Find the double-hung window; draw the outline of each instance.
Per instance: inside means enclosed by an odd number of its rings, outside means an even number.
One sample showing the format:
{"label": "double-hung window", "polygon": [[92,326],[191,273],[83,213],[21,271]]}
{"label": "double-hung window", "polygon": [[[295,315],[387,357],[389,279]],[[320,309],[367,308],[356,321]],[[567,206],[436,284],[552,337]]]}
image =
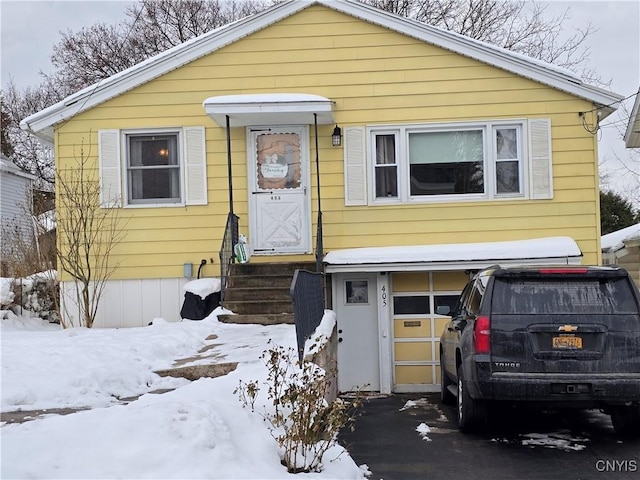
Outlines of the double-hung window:
{"label": "double-hung window", "polygon": [[375,135],[375,164],[374,162],[375,189],[377,198],[398,198],[398,167],[397,134],[393,132],[389,133],[384,133],[380,132]]}
{"label": "double-hung window", "polygon": [[127,204],[164,203],[181,203],[181,165],[179,148],[179,132],[168,132],[161,134],[126,134],[126,164]]}
{"label": "double-hung window", "polygon": [[159,207],[193,205],[207,205],[207,177],[205,127],[189,126],[188,127],[156,128],[133,130],[99,130],[98,135],[101,199],[101,207]]}
{"label": "double-hung window", "polygon": [[[369,150],[372,173],[370,201],[374,203],[434,201],[449,201],[479,199],[526,198],[528,185],[528,170],[527,120],[438,125],[409,125],[395,127],[369,127]],[[549,169],[550,153],[543,148],[537,148],[544,153],[542,160]],[[550,189],[550,178],[545,180]]]}

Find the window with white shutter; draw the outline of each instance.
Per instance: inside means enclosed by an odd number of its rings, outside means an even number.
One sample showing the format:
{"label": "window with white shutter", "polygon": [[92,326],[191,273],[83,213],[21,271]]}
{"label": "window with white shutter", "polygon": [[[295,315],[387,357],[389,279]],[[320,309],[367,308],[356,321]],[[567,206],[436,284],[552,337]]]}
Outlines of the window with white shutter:
{"label": "window with white shutter", "polygon": [[207,203],[207,183],[205,131],[204,127],[186,127],[182,129],[108,130],[99,131],[99,154],[102,206],[162,206],[203,205]]}

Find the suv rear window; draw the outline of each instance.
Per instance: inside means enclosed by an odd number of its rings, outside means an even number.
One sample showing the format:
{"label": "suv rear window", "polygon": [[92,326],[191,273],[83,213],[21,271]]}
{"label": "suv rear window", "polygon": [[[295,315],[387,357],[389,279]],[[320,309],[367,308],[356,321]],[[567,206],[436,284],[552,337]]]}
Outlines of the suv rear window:
{"label": "suv rear window", "polygon": [[542,278],[502,278],[496,277],[492,300],[492,313],[497,314],[637,314],[638,310],[629,281],[625,278],[583,278],[579,279],[555,278],[550,279]]}

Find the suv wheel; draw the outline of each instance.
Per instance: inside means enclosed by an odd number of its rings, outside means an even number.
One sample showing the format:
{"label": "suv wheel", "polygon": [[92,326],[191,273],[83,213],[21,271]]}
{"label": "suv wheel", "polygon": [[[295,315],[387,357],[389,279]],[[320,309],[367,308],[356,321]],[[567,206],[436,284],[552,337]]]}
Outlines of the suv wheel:
{"label": "suv wheel", "polygon": [[455,397],[452,393],[448,388],[450,386],[454,383],[451,381],[444,368],[443,361],[443,357],[440,360],[441,386],[441,394],[440,399],[442,404],[451,405],[455,404]]}
{"label": "suv wheel", "polygon": [[615,431],[619,436],[627,438],[636,438],[640,437],[640,406],[614,406],[611,410],[611,420]]}
{"label": "suv wheel", "polygon": [[458,381],[457,412],[459,429],[464,433],[469,433],[477,431],[486,425],[486,406],[481,402],[472,398],[469,394],[466,388],[462,366],[459,366],[457,371]]}

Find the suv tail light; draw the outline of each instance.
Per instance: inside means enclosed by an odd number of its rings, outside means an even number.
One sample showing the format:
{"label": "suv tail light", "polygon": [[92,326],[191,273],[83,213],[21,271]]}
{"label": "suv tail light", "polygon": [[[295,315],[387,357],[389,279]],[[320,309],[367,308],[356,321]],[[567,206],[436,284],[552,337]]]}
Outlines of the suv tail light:
{"label": "suv tail light", "polygon": [[541,269],[538,271],[542,274],[584,274],[588,272],[588,268],[549,268],[547,269]]}
{"label": "suv tail light", "polygon": [[490,316],[478,316],[475,322],[474,327],[474,348],[476,353],[490,353]]}

